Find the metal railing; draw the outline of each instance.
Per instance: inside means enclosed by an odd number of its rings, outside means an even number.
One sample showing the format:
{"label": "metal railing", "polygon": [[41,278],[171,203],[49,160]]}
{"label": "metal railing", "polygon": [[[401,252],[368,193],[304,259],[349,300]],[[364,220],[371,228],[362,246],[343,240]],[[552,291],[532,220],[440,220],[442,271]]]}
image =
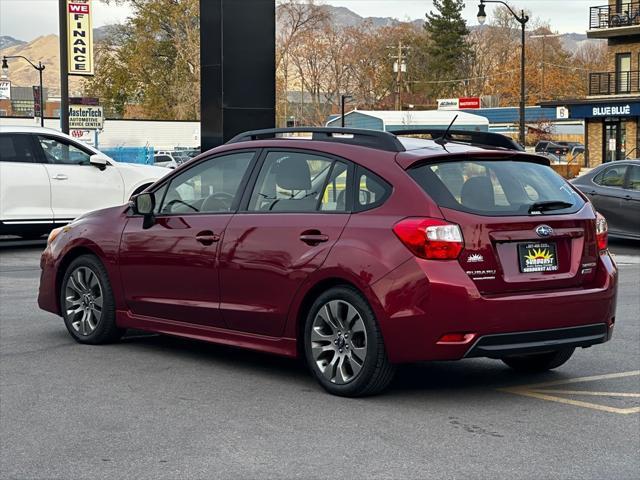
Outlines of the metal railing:
{"label": "metal railing", "polygon": [[624,71],[622,72],[597,72],[589,74],[589,95],[608,95],[640,93],[640,71]]}
{"label": "metal railing", "polygon": [[634,25],[640,25],[640,1],[623,3],[616,5],[603,5],[590,8],[590,18],[589,29],[605,29],[622,27]]}

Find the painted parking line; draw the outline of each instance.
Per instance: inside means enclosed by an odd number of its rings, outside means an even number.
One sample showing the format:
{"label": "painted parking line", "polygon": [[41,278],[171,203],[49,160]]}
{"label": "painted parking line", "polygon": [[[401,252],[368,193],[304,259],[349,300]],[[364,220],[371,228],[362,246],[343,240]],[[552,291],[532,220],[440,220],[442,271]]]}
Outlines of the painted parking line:
{"label": "painted parking line", "polygon": [[622,408],[556,396],[557,395],[580,395],[600,397],[640,398],[640,393],[630,392],[607,392],[589,391],[552,388],[547,388],[558,386],[629,377],[640,376],[640,370],[632,371],[554,381],[529,385],[499,389],[499,391],[520,395],[543,400],[618,414],[627,414],[640,413],[640,407]]}
{"label": "painted parking line", "polygon": [[621,266],[622,265],[636,265],[640,264],[640,256],[636,255],[631,255],[619,254],[621,255],[612,254],[613,257],[617,265]]}

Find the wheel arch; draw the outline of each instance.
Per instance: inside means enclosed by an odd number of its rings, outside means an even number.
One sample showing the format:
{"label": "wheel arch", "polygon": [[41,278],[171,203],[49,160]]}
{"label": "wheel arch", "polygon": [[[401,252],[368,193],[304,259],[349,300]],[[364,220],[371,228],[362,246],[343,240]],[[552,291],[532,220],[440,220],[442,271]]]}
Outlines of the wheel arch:
{"label": "wheel arch", "polygon": [[369,284],[365,283],[358,277],[350,278],[335,271],[330,273],[326,272],[323,276],[312,281],[307,282],[306,286],[299,290],[290,312],[284,337],[296,338],[297,350],[299,358],[303,358],[302,351],[303,345],[304,323],[308,313],[316,298],[322,293],[332,288],[342,286],[352,288],[362,295],[374,312],[377,318],[379,325],[385,313],[382,306]]}
{"label": "wheel arch", "polygon": [[61,315],[62,311],[60,301],[62,282],[64,276],[70,264],[79,257],[85,255],[91,255],[97,258],[102,264],[102,261],[97,253],[86,245],[82,245],[71,248],[65,255],[62,258],[57,269],[55,285],[55,298],[58,311]]}

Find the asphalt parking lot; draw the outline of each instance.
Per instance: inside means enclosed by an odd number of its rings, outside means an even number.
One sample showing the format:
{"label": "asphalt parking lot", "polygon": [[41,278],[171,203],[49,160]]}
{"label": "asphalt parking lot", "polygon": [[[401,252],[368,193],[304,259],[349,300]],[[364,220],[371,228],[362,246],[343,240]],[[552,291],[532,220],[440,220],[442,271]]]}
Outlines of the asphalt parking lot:
{"label": "asphalt parking lot", "polygon": [[604,345],[577,351],[570,362],[556,371],[527,377],[517,375],[497,361],[483,359],[403,366],[389,391],[378,397],[353,400],[325,395],[298,362],[217,346],[160,336],[133,335],[114,345],[95,347],[77,345],[67,333],[61,319],[36,308],[41,242],[29,243],[0,240],[0,477],[26,479],[168,478],[381,478],[638,479],[640,468],[640,243],[612,242],[612,251],[618,255],[621,280],[614,340]]}

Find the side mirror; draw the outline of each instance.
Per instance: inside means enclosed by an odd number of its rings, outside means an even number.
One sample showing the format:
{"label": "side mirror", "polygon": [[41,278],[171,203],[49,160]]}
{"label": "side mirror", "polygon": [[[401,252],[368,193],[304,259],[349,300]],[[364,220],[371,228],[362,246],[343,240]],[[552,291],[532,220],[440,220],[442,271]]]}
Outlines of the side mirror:
{"label": "side mirror", "polygon": [[99,154],[94,154],[90,156],[90,164],[100,169],[100,170],[104,170],[107,166],[109,164],[108,159],[108,158],[103,155]]}
{"label": "side mirror", "polygon": [[134,214],[140,215],[144,215],[143,228],[147,229],[154,225],[155,221],[154,213],[155,207],[155,198],[154,194],[149,192],[150,193],[142,193],[132,198],[132,207]]}

